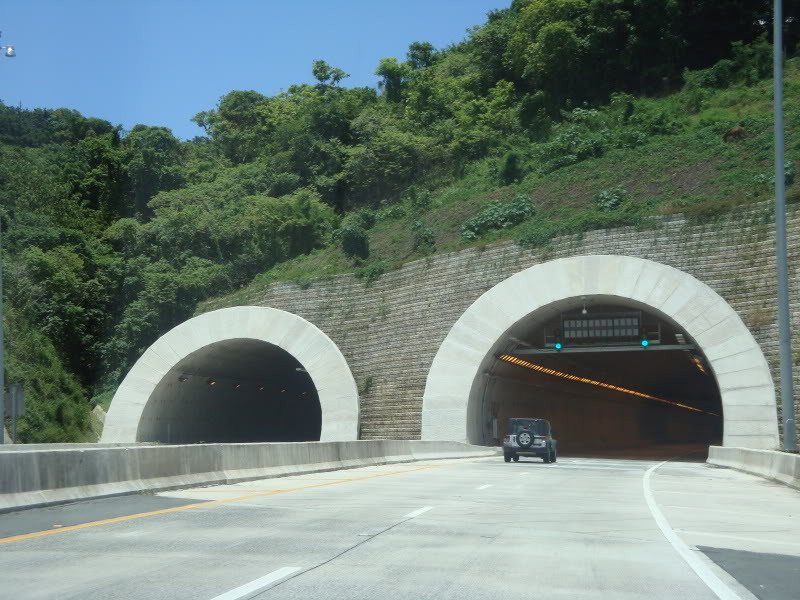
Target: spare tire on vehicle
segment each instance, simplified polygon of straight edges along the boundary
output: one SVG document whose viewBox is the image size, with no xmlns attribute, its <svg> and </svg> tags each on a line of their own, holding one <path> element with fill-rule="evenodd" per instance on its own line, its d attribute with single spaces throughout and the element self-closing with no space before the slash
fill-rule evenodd
<svg viewBox="0 0 800 600">
<path fill-rule="evenodd" d="M 517 442 L 521 448 L 526 448 L 530 447 L 533 442 L 533 437 L 529 431 L 523 431 L 517 434 Z"/>
</svg>

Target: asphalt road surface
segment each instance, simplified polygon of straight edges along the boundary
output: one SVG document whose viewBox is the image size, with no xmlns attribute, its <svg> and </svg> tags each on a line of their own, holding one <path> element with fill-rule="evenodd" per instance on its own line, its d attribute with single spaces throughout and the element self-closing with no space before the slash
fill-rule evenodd
<svg viewBox="0 0 800 600">
<path fill-rule="evenodd" d="M 499 458 L 454 460 L 373 467 L 95 501 L 0 515 L 0 598 L 79 600 L 149 599 L 190 600 L 290 599 L 527 599 L 742 599 L 797 600 L 800 596 L 800 492 L 749 475 L 696 462 L 594 458 L 562 458 L 552 466 L 533 459 L 507 464 Z"/>
</svg>

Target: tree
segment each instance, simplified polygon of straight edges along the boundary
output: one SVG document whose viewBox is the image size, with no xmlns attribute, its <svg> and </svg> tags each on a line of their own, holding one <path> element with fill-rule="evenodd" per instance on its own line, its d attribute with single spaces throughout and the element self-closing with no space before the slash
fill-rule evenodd
<svg viewBox="0 0 800 600">
<path fill-rule="evenodd" d="M 350 76 L 350 75 L 339 68 L 332 67 L 323 60 L 315 60 L 312 65 L 312 74 L 319 82 L 319 86 L 323 88 L 327 86 L 330 80 L 330 85 L 336 86 L 341 80 Z"/>
<path fill-rule="evenodd" d="M 375 74 L 383 78 L 378 86 L 383 90 L 388 101 L 395 103 L 402 101 L 405 86 L 411 73 L 411 67 L 406 63 L 399 63 L 396 58 L 383 58 L 376 69 Z"/>
<path fill-rule="evenodd" d="M 414 42 L 409 45 L 407 56 L 408 62 L 412 70 L 417 70 L 428 67 L 434 64 L 436 58 L 434 46 L 428 42 Z"/>
</svg>

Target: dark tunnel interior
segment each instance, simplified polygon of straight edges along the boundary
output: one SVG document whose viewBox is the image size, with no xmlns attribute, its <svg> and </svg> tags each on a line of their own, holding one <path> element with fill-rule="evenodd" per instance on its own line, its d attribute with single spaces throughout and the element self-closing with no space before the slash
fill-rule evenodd
<svg viewBox="0 0 800 600">
<path fill-rule="evenodd" d="M 277 346 L 255 339 L 231 339 L 204 347 L 179 362 L 159 383 L 151 395 L 143 412 L 137 435 L 137 441 L 155 441 L 163 443 L 194 443 L 304 441 L 319 441 L 321 429 L 321 407 L 314 383 L 301 364 L 291 355 Z"/>
<path fill-rule="evenodd" d="M 688 444 L 705 445 L 720 443 L 722 436 L 722 410 L 719 389 L 707 360 L 686 332 L 656 315 L 638 308 L 590 302 L 529 318 L 516 326 L 487 369 L 480 391 L 484 444 L 501 444 L 509 417 L 538 417 L 550 420 L 561 452 L 566 454 L 642 448 L 664 445 Z"/>
</svg>

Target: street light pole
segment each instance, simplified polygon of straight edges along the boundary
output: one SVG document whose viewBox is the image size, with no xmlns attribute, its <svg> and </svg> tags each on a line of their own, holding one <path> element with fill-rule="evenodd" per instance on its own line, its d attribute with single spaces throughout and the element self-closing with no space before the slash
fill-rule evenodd
<svg viewBox="0 0 800 600">
<path fill-rule="evenodd" d="M 788 452 L 797 452 L 793 385 L 790 314 L 789 302 L 785 196 L 783 89 L 783 19 L 782 0 L 774 0 L 773 31 L 774 95 L 774 127 L 775 211 L 776 251 L 780 369 L 783 425 L 783 449 Z"/>
<path fill-rule="evenodd" d="M 4 428 L 5 420 L 5 400 L 4 361 L 4 338 L 3 333 L 4 329 L 3 316 L 2 267 L 2 220 L 0 217 L 0 444 L 5 444 L 5 438 Z M 0 46 L 0 49 L 6 57 L 12 58 L 16 56 L 14 46 Z"/>
<path fill-rule="evenodd" d="M 3 269 L 2 252 L 2 218 L 0 218 L 0 444 L 5 444 L 5 438 L 4 428 L 5 420 L 5 405 L 4 358 L 4 346 L 3 297 L 2 274 Z"/>
</svg>

